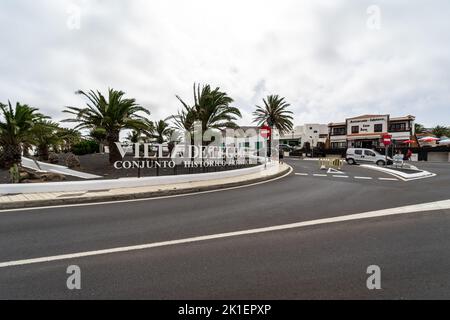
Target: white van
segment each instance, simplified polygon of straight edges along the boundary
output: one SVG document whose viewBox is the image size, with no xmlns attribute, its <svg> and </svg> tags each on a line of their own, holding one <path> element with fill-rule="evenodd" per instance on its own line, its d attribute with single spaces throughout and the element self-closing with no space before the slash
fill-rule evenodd
<svg viewBox="0 0 450 320">
<path fill-rule="evenodd" d="M 392 158 L 388 157 L 386 162 L 386 156 L 379 153 L 375 151 L 370 149 L 358 148 L 348 148 L 346 156 L 346 160 L 348 164 L 352 165 L 360 163 L 365 164 L 372 163 L 370 164 L 375 164 L 379 166 L 383 166 L 392 164 L 393 162 Z"/>
</svg>

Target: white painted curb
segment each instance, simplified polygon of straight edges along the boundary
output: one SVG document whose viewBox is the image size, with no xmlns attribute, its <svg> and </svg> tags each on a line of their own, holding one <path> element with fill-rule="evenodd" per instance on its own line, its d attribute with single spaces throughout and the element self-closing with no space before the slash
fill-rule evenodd
<svg viewBox="0 0 450 320">
<path fill-rule="evenodd" d="M 360 167 L 382 172 L 392 175 L 404 181 L 410 181 L 434 177 L 437 175 L 435 174 L 427 171 L 423 171 L 421 170 L 416 173 L 410 174 L 395 170 L 378 166 L 370 165 L 360 165 Z"/>
</svg>

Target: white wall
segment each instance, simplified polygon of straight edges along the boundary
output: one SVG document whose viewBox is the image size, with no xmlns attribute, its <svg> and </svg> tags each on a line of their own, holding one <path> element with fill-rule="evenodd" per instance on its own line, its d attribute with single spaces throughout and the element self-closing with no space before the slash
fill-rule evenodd
<svg viewBox="0 0 450 320">
<path fill-rule="evenodd" d="M 210 173 L 186 175 L 153 177 L 141 178 L 131 178 L 111 180 L 94 180 L 86 181 L 64 182 L 25 184 L 0 184 L 0 194 L 44 193 L 51 192 L 74 192 L 116 189 L 174 184 L 194 182 L 213 180 L 236 177 L 261 172 L 276 167 L 279 163 L 273 163 L 266 166 L 262 165 L 251 168 Z"/>
<path fill-rule="evenodd" d="M 352 133 L 352 127 L 359 127 L 359 134 L 371 134 L 375 133 L 375 125 L 382 125 L 382 131 L 379 133 L 388 132 L 388 120 L 389 116 L 385 115 L 385 116 L 370 117 L 366 118 L 348 119 L 347 122 L 347 132 L 350 136 Z"/>
<path fill-rule="evenodd" d="M 304 124 L 306 125 L 296 126 L 293 132 L 288 133 L 280 137 L 280 140 L 288 139 L 290 140 L 295 139 L 301 140 L 300 147 L 304 147 L 304 144 L 309 142 L 310 144 L 314 144 L 314 147 L 316 147 L 318 143 L 326 143 L 327 138 L 320 138 L 320 135 L 325 134 L 323 135 L 328 135 L 328 125 L 324 124 Z"/>
</svg>

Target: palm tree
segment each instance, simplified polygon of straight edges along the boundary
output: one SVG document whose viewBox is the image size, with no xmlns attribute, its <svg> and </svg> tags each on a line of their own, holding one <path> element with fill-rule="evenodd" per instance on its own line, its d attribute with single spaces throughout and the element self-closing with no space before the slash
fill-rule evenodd
<svg viewBox="0 0 450 320">
<path fill-rule="evenodd" d="M 48 159 L 50 146 L 55 146 L 61 144 L 62 140 L 62 137 L 59 133 L 61 129 L 58 124 L 50 121 L 44 120 L 38 120 L 30 131 L 32 137 L 33 143 L 37 149 L 37 154 L 40 160 L 47 161 Z"/>
<path fill-rule="evenodd" d="M 287 110 L 290 104 L 286 103 L 284 98 L 280 97 L 277 95 L 269 95 L 267 99 L 263 99 L 264 107 L 257 106 L 256 110 L 253 114 L 255 118 L 254 121 L 260 126 L 266 123 L 271 127 L 274 127 L 282 134 L 293 130 L 293 121 L 292 112 Z"/>
<path fill-rule="evenodd" d="M 183 105 L 182 111 L 178 111 L 177 115 L 167 118 L 173 121 L 173 128 L 176 132 L 181 133 L 190 133 L 190 144 L 193 145 L 194 143 L 194 128 L 195 118 L 195 113 L 193 109 L 187 105 L 177 96 L 177 97 Z M 172 141 L 171 146 L 173 150 L 176 142 Z M 185 139 L 188 137 L 184 137 Z"/>
<path fill-rule="evenodd" d="M 153 128 L 151 135 L 152 138 L 156 140 L 154 141 L 159 144 L 162 144 L 166 142 L 170 139 L 173 132 L 174 131 L 170 126 L 166 118 L 166 120 L 160 120 L 154 123 Z"/>
<path fill-rule="evenodd" d="M 21 165 L 22 148 L 23 144 L 31 145 L 32 136 L 30 133 L 36 122 L 45 118 L 42 114 L 38 113 L 38 109 L 29 106 L 24 104 L 17 103 L 14 109 L 9 101 L 8 105 L 0 104 L 0 110 L 4 120 L 0 120 L 0 144 L 3 148 L 0 161 L 4 167 L 9 168 L 16 164 Z"/>
<path fill-rule="evenodd" d="M 184 103 L 182 99 L 177 96 L 179 100 L 183 105 L 182 111 L 178 111 L 177 115 L 168 118 L 173 120 L 174 122 L 174 128 L 179 130 L 184 131 L 192 132 L 193 130 L 194 122 L 196 121 L 196 117 L 194 109 Z"/>
<path fill-rule="evenodd" d="M 425 127 L 421 124 L 417 123 L 415 123 L 415 132 L 416 134 L 420 134 L 424 132 L 425 131 Z"/>
<path fill-rule="evenodd" d="M 59 128 L 57 134 L 61 137 L 60 146 L 61 151 L 66 152 L 67 152 L 72 149 L 72 146 L 80 142 L 81 140 L 81 134 L 78 130 L 65 128 Z M 53 150 L 56 151 L 58 150 Z"/>
<path fill-rule="evenodd" d="M 141 130 L 132 130 L 127 136 L 127 141 L 134 144 L 135 143 L 139 143 L 142 139 L 142 135 L 140 131 Z"/>
<path fill-rule="evenodd" d="M 122 159 L 116 144 L 119 140 L 120 133 L 122 129 L 144 129 L 146 125 L 145 123 L 146 117 L 138 114 L 141 112 L 146 115 L 151 114 L 148 110 L 137 104 L 135 99 L 124 99 L 125 92 L 109 89 L 107 100 L 99 91 L 96 92 L 92 90 L 87 93 L 81 90 L 77 92 L 88 100 L 87 107 L 83 108 L 73 107 L 68 107 L 64 112 L 75 115 L 76 119 L 66 119 L 65 122 L 74 122 L 79 123 L 75 129 L 84 129 L 97 130 L 101 128 L 105 130 L 106 138 L 109 148 L 109 160 L 111 164 Z"/>
<path fill-rule="evenodd" d="M 106 131 L 104 128 L 96 127 L 91 129 L 88 136 L 92 139 L 98 143 L 99 147 L 99 153 L 103 153 L 104 151 L 104 146 L 106 142 L 106 135 L 107 137 Z"/>
<path fill-rule="evenodd" d="M 432 134 L 439 138 L 443 137 L 444 136 L 449 136 L 450 134 L 450 128 L 446 128 L 448 127 L 438 125 L 432 129 Z"/>
<path fill-rule="evenodd" d="M 178 96 L 177 97 L 182 104 L 184 108 L 177 116 L 179 126 L 184 128 L 186 130 L 193 131 L 193 122 L 197 121 L 201 122 L 203 133 L 209 129 L 215 129 L 234 128 L 238 127 L 235 121 L 242 116 L 238 108 L 230 106 L 233 101 L 233 99 L 223 92 L 217 87 L 213 91 L 209 85 L 200 86 L 200 83 L 197 87 L 194 83 L 193 93 L 194 91 L 194 103 L 191 107 Z M 204 140 L 203 145 L 208 144 Z"/>
</svg>

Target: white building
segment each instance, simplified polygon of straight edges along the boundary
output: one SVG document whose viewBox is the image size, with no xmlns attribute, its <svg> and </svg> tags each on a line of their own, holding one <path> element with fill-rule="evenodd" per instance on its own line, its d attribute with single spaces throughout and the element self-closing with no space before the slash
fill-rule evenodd
<svg viewBox="0 0 450 320">
<path fill-rule="evenodd" d="M 328 125 L 324 124 L 307 124 L 295 127 L 293 131 L 284 135 L 280 136 L 280 144 L 285 144 L 302 148 L 304 147 L 306 143 L 309 143 L 310 147 L 316 147 L 320 144 L 326 144 L 328 137 Z"/>
<path fill-rule="evenodd" d="M 388 115 L 364 115 L 357 117 L 347 119 L 345 123 L 329 123 L 330 149 L 343 149 L 352 147 L 361 148 L 372 148 L 383 147 L 382 139 L 385 134 L 391 134 L 393 143 L 401 145 L 404 141 L 412 139 L 415 134 L 415 117 L 410 115 L 404 117 L 392 118 Z"/>
</svg>

